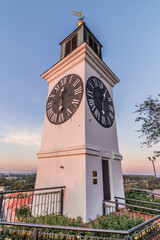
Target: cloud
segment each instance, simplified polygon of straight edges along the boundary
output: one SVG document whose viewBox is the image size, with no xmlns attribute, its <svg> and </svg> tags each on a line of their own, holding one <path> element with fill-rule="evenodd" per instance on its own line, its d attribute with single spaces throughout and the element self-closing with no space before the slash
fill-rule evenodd
<svg viewBox="0 0 160 240">
<path fill-rule="evenodd" d="M 41 138 L 42 134 L 42 129 L 40 128 L 31 129 L 23 128 L 19 128 L 9 125 L 5 125 L 4 127 L 3 125 L 3 130 L 0 130 L 0 142 L 7 143 L 11 143 L 19 145 L 28 146 L 40 146 Z"/>
</svg>

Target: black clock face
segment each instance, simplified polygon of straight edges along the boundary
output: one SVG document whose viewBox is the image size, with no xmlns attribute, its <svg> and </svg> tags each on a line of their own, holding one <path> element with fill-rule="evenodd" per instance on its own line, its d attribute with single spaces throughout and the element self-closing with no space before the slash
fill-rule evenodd
<svg viewBox="0 0 160 240">
<path fill-rule="evenodd" d="M 66 121 L 71 118 L 78 108 L 82 99 L 83 93 L 83 84 L 82 80 L 78 75 L 74 74 L 69 74 L 61 79 L 54 87 L 51 92 L 48 98 L 46 108 L 46 112 L 48 119 L 52 124 L 56 124 L 56 125 L 64 123 Z"/>
<path fill-rule="evenodd" d="M 86 93 L 88 105 L 93 115 L 99 124 L 104 127 L 107 128 L 111 127 L 114 121 L 114 116 L 115 116 L 114 112 L 114 108 L 111 96 L 110 95 L 108 90 L 102 81 L 96 77 L 92 76 L 87 80 L 86 87 Z"/>
</svg>

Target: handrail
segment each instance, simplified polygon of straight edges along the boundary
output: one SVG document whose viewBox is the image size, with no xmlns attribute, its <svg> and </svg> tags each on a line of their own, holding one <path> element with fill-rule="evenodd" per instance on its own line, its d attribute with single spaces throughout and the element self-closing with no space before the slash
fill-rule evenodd
<svg viewBox="0 0 160 240">
<path fill-rule="evenodd" d="M 157 216 L 152 218 L 152 219 L 145 221 L 145 222 L 138 225 L 128 230 L 129 234 L 130 234 L 139 229 L 145 226 L 146 225 L 147 225 L 152 222 L 153 222 L 158 219 L 160 218 L 160 215 Z"/>
<path fill-rule="evenodd" d="M 0 225 L 13 226 L 29 227 L 38 229 L 39 228 L 57 229 L 62 230 L 69 230 L 81 232 L 95 232 L 104 233 L 109 234 L 107 233 L 117 234 L 128 235 L 145 226 L 155 221 L 160 218 L 160 215 L 157 216 L 152 218 L 152 219 L 145 221 L 145 222 L 138 225 L 128 230 L 120 230 L 106 229 L 88 228 L 76 227 L 62 226 L 42 224 L 36 224 L 26 223 L 8 222 L 0 221 Z"/>
<path fill-rule="evenodd" d="M 154 204 L 155 205 L 160 205 L 160 203 L 154 202 L 152 202 L 140 200 L 135 199 L 125 198 L 115 196 L 116 199 L 129 200 L 142 203 Z"/>
<path fill-rule="evenodd" d="M 160 196 L 160 194 L 158 193 L 150 192 L 149 190 L 145 189 L 141 189 L 131 188 L 131 190 L 135 191 L 139 191 L 146 192 L 152 195 L 156 195 Z"/>
<path fill-rule="evenodd" d="M 108 201 L 108 203 L 113 203 L 118 205 L 122 205 L 130 207 L 138 208 L 147 210 L 152 211 L 160 212 L 160 210 L 156 209 L 149 208 L 136 205 L 128 204 L 114 201 Z M 104 203 L 106 202 L 105 200 Z"/>
<path fill-rule="evenodd" d="M 43 188 L 33 189 L 19 190 L 10 191 L 0 192 L 0 195 L 3 195 L 11 193 L 15 193 L 28 192 L 32 192 L 45 190 L 58 189 L 63 189 L 67 187 L 65 186 L 58 186 L 60 187 L 55 187 Z"/>
<path fill-rule="evenodd" d="M 89 228 L 75 227 L 64 226 L 48 225 L 36 224 L 24 223 L 10 222 L 6 222 L 0 221 L 0 225 L 6 225 L 17 226 L 38 228 L 45 228 L 52 229 L 69 230 L 83 232 L 93 232 L 110 233 L 117 234 L 128 235 L 129 231 L 121 230 L 104 229 Z"/>
</svg>

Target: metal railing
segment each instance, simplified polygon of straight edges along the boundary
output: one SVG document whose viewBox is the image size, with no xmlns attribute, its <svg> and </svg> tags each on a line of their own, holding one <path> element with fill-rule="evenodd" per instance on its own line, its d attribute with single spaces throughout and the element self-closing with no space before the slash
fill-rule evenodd
<svg viewBox="0 0 160 240">
<path fill-rule="evenodd" d="M 138 217 L 142 217 L 144 220 L 144 222 L 135 227 L 131 228 L 133 229 L 128 230 L 128 234 L 130 237 L 130 239 L 160 239 L 155 237 L 159 236 L 160 238 L 160 203 L 156 202 L 153 202 L 135 199 L 126 198 L 118 197 L 115 196 L 115 201 L 104 201 L 103 204 L 103 214 L 115 214 L 119 216 L 123 215 L 124 213 L 128 214 L 134 219 Z M 145 204 L 147 206 L 142 206 Z"/>
<path fill-rule="evenodd" d="M 22 230 L 24 234 L 25 232 L 27 237 L 28 233 L 30 233 L 30 239 L 36 240 L 41 239 L 45 239 L 46 235 L 49 239 L 75 239 L 100 239 L 105 239 L 103 240 L 110 239 L 117 239 L 116 237 L 112 238 L 108 237 L 108 235 L 113 234 L 122 236 L 123 237 L 118 239 L 129 239 L 127 237 L 129 233 L 128 231 L 116 230 L 101 229 L 89 228 L 76 227 L 60 226 L 46 225 L 34 224 L 18 223 L 0 222 L 0 225 L 4 226 L 6 225 L 7 226 L 26 227 L 33 229 L 32 231 Z M 40 231 L 40 229 L 55 230 L 55 231 L 59 230 L 61 231 L 59 233 L 49 232 L 44 232 Z M 87 236 L 87 233 L 99 234 L 102 233 L 104 237 L 92 236 Z M 65 231 L 70 231 L 66 234 Z M 9 229 L 8 230 L 8 232 L 12 232 Z M 15 234 L 15 230 L 12 230 L 14 233 Z M 3 234 L 3 228 L 1 232 Z M 7 230 L 6 228 L 4 231 L 6 232 Z M 16 234 L 17 236 L 17 231 Z"/>
<path fill-rule="evenodd" d="M 126 198 L 119 197 L 115 196 L 115 201 L 104 201 L 103 204 L 103 215 L 107 215 L 111 213 L 115 213 L 120 215 L 124 213 L 124 212 L 129 213 L 132 217 L 134 219 L 140 215 L 145 218 L 146 221 L 147 217 L 149 219 L 159 214 L 160 214 L 160 203 L 154 202 L 152 200 L 152 202 L 134 199 Z M 146 203 L 147 207 L 142 206 L 144 203 L 145 205 Z M 148 207 L 149 204 L 152 207 Z M 134 203 L 134 202 L 138 204 L 137 205 L 135 204 Z M 117 201 L 120 200 L 121 200 L 121 202 Z M 126 203 L 126 202 L 130 202 L 131 203 Z"/>
<path fill-rule="evenodd" d="M 153 199 L 155 199 L 156 195 L 159 199 L 160 197 L 160 193 L 158 193 L 151 191 L 147 189 L 143 189 L 131 188 L 132 191 L 136 191 L 140 193 L 145 193 L 151 196 L 152 196 Z"/>
<path fill-rule="evenodd" d="M 1 221 L 0 223 L 1 227 L 1 236 L 13 237 L 9 239 L 25 239 L 31 239 L 35 240 L 48 238 L 51 239 L 68 239 L 72 240 L 79 239 L 83 239 L 87 240 L 88 239 L 92 240 L 94 239 L 101 240 L 101 239 L 105 240 L 110 239 L 110 240 L 119 239 L 129 240 L 134 239 L 151 239 L 159 234 L 160 230 L 160 222 L 156 220 L 160 220 L 160 215 L 155 217 L 128 230 L 119 230 L 105 229 L 87 228 L 77 227 L 61 226 L 36 224 L 22 223 L 5 222 Z M 5 228 L 4 226 L 18 227 L 19 229 L 10 229 L 9 227 Z M 29 228 L 29 230 L 24 230 L 24 228 Z M 19 228 L 23 227 L 22 229 Z"/>
<path fill-rule="evenodd" d="M 51 214 L 63 214 L 63 197 L 65 186 L 61 186 L 59 187 L 41 188 L 37 189 L 29 190 L 0 192 L 0 220 L 9 222 L 22 221 L 33 216 L 37 216 Z"/>
</svg>

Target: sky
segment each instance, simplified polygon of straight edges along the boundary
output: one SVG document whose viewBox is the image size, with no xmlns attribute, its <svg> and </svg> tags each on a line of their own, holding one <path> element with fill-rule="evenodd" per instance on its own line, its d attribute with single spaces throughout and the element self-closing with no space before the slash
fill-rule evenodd
<svg viewBox="0 0 160 240">
<path fill-rule="evenodd" d="M 114 99 L 119 145 L 120 152 L 123 156 L 122 166 L 123 174 L 153 174 L 153 169 L 151 164 L 148 160 L 148 156 L 152 157 L 154 150 L 160 150 L 160 143 L 151 148 L 141 147 L 139 135 L 136 131 L 141 126 L 135 122 L 136 114 L 133 113 L 136 109 L 134 104 L 143 102 L 149 95 L 157 98 L 160 88 L 160 15 L 159 13 L 160 5 L 160 0 L 91 0 L 83 0 L 79 1 L 75 0 L 17 0 L 0 0 L 0 114 L 0 172 L 35 172 L 37 167 L 37 153 L 39 152 L 43 127 L 44 117 L 48 91 L 48 84 L 40 75 L 57 62 L 60 60 L 60 48 L 59 43 L 77 27 L 77 17 L 73 16 L 73 10 L 78 11 L 82 10 L 85 17 L 86 24 L 103 46 L 102 52 L 103 60 L 108 66 L 118 77 L 121 81 L 114 88 Z M 157 158 L 156 165 L 156 171 L 160 176 L 160 159 Z"/>
</svg>

